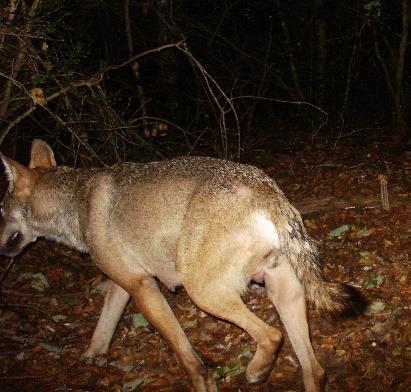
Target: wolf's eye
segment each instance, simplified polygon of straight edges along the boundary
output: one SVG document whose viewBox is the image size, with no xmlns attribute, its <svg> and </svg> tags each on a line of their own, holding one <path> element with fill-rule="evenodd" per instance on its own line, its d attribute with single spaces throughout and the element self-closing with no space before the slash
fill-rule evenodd
<svg viewBox="0 0 411 392">
<path fill-rule="evenodd" d="M 3 216 L 4 214 L 4 209 L 3 205 L 0 205 L 0 215 Z"/>
</svg>

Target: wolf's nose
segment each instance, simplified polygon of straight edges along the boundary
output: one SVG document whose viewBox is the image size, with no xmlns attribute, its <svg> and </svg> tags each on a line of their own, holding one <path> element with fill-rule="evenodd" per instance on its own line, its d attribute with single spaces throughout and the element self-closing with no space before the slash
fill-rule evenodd
<svg viewBox="0 0 411 392">
<path fill-rule="evenodd" d="M 6 242 L 4 248 L 8 251 L 16 250 L 22 240 L 22 236 L 21 232 L 17 231 L 13 232 Z"/>
</svg>

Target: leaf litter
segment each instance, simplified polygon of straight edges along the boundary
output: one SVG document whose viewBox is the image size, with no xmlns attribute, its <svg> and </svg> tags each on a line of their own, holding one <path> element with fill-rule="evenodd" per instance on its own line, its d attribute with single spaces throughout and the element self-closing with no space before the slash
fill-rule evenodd
<svg viewBox="0 0 411 392">
<path fill-rule="evenodd" d="M 328 150 L 299 148 L 308 141 L 298 141 L 275 160 L 262 168 L 274 176 L 289 199 L 298 203 L 302 196 L 320 199 L 331 195 L 347 201 L 347 207 L 357 195 L 373 195 L 379 199 L 378 173 L 389 161 L 391 172 L 389 178 L 390 200 L 394 206 L 390 210 L 357 208 L 328 210 L 305 218 L 306 228 L 318 243 L 326 278 L 352 284 L 363 292 L 370 301 L 366 313 L 356 319 L 328 320 L 309 308 L 310 327 L 313 345 L 320 362 L 327 372 L 327 391 L 408 391 L 411 387 L 411 316 L 410 223 L 404 203 L 409 197 L 404 178 L 403 159 L 395 142 L 391 145 L 377 135 L 366 144 L 354 138 L 342 139 L 330 158 L 327 167 L 315 166 Z M 102 308 L 107 285 L 105 278 L 92 263 L 89 257 L 53 243 L 40 241 L 24 252 L 2 282 L 0 316 L 0 372 L 2 391 L 54 391 L 58 390 L 139 391 L 191 391 L 190 385 L 174 354 L 155 329 L 150 326 L 131 301 L 115 333 L 108 356 L 89 363 L 78 360 L 88 345 Z M 161 289 L 184 329 L 191 343 L 216 378 L 220 391 L 297 391 L 303 388 L 300 366 L 286 335 L 284 344 L 267 380 L 258 385 L 247 385 L 244 371 L 257 346 L 246 333 L 235 326 L 209 316 L 194 306 L 182 287 L 172 293 L 160 285 Z M 273 307 L 260 286 L 252 285 L 244 297 L 245 302 L 260 318 L 283 329 Z M 363 165 L 369 144 L 385 146 L 377 151 L 373 146 L 372 157 Z M 331 146 L 324 141 L 323 149 Z M 291 161 L 293 170 L 288 173 Z M 6 259 L 0 266 L 6 267 Z"/>
</svg>

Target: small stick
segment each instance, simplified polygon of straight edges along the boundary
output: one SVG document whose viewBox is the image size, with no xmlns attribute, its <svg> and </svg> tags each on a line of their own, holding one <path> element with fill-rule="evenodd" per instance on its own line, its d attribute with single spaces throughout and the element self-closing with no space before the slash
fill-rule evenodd
<svg viewBox="0 0 411 392">
<path fill-rule="evenodd" d="M 0 284 L 1 284 L 5 277 L 8 273 L 14 263 L 15 260 L 13 256 L 8 264 L 6 268 L 6 270 L 5 270 L 0 278 Z"/>
<path fill-rule="evenodd" d="M 387 184 L 387 176 L 380 174 L 378 177 L 378 178 L 380 182 L 380 189 L 382 206 L 384 210 L 390 210 L 389 198 Z"/>
</svg>

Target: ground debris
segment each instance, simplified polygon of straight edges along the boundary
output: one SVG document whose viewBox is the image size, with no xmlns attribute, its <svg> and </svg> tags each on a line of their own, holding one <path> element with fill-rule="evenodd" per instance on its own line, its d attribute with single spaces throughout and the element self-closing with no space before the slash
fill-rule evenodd
<svg viewBox="0 0 411 392">
<path fill-rule="evenodd" d="M 107 287 L 104 276 L 93 265 L 88 257 L 53 243 L 39 241 L 19 258 L 2 283 L 0 315 L 0 381 L 3 391 L 105 390 L 110 391 L 190 391 L 190 385 L 174 354 L 161 337 L 142 317 L 134 304 L 130 303 L 114 337 L 109 354 L 96 362 L 85 363 L 79 359 L 88 345 L 103 305 L 103 297 Z M 355 319 L 329 320 L 310 310 L 309 315 L 313 346 L 328 375 L 327 391 L 405 391 L 411 389 L 411 285 L 409 216 L 403 207 L 395 207 L 395 201 L 409 196 L 402 175 L 401 157 L 396 153 L 388 154 L 389 148 L 386 144 L 386 151 L 381 151 L 381 162 L 389 162 L 391 171 L 389 186 L 391 209 L 330 209 L 305 221 L 308 230 L 318 243 L 327 279 L 350 283 L 360 289 L 369 300 L 367 313 Z M 181 287 L 173 294 L 161 285 L 162 290 L 193 345 L 205 363 L 216 376 L 220 391 L 296 391 L 302 389 L 301 370 L 286 335 L 282 349 L 269 377 L 261 385 L 247 385 L 244 371 L 256 348 L 252 339 L 239 328 L 210 316 L 196 308 Z M 347 144 L 338 146 L 332 157 L 332 165 L 322 166 L 317 164 L 327 151 L 290 149 L 290 155 L 283 155 L 285 162 L 274 162 L 279 167 L 288 167 L 288 161 L 293 160 L 293 173 L 281 170 L 277 175 L 268 168 L 291 201 L 307 197 L 314 198 L 329 197 L 352 200 L 357 196 L 379 198 L 378 166 L 360 161 L 367 147 L 345 138 Z M 282 328 L 274 309 L 259 286 L 252 286 L 245 296 L 246 302 L 259 317 Z"/>
</svg>

